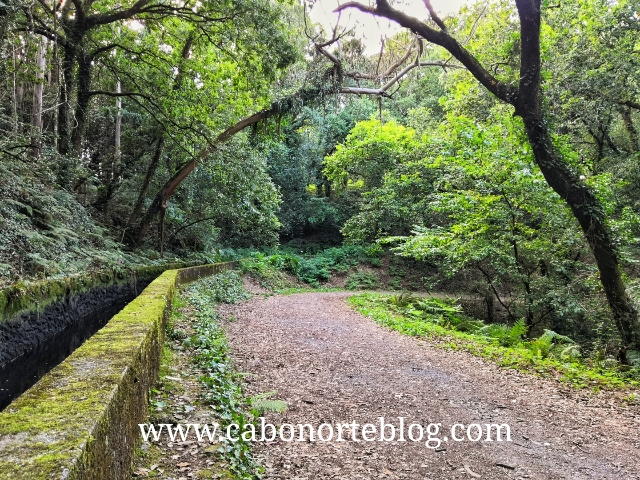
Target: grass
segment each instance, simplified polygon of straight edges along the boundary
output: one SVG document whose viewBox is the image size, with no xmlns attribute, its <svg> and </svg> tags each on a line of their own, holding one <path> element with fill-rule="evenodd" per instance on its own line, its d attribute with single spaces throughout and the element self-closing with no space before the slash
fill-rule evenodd
<svg viewBox="0 0 640 480">
<path fill-rule="evenodd" d="M 307 287 L 292 287 L 275 290 L 274 294 L 284 295 L 288 295 L 304 293 L 325 292 L 343 292 L 345 288 L 338 287 L 334 287 L 324 286 L 314 287 L 311 286 Z"/>
<path fill-rule="evenodd" d="M 479 321 L 466 318 L 450 303 L 444 305 L 454 311 L 437 312 L 435 307 L 420 310 L 416 307 L 413 299 L 372 293 L 364 293 L 349 298 L 348 302 L 358 312 L 371 318 L 381 325 L 406 335 L 427 338 L 437 347 L 452 350 L 465 351 L 506 368 L 510 368 L 544 377 L 552 377 L 576 388 L 590 388 L 594 390 L 629 390 L 638 388 L 640 375 L 637 369 L 626 369 L 622 366 L 611 366 L 605 362 L 598 362 L 592 359 L 582 359 L 574 353 L 567 354 L 563 357 L 560 353 L 567 350 L 567 343 L 545 338 L 525 340 L 513 332 L 515 326 L 508 329 L 500 328 L 505 335 L 497 338 L 481 333 L 487 328 Z M 432 305 L 442 304 L 442 299 L 431 299 Z M 469 331 L 460 331 L 459 328 L 467 328 Z M 423 305 L 426 300 L 420 299 Z M 633 394 L 634 401 L 637 396 Z"/>
</svg>

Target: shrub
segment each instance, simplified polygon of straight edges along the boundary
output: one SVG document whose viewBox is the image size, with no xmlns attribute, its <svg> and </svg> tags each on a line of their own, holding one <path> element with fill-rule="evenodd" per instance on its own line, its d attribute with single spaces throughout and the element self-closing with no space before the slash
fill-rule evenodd
<svg viewBox="0 0 640 480">
<path fill-rule="evenodd" d="M 348 290 L 352 290 L 373 289 L 378 287 L 380 283 L 379 277 L 374 273 L 359 270 L 351 275 L 346 279 L 345 286 Z"/>
</svg>

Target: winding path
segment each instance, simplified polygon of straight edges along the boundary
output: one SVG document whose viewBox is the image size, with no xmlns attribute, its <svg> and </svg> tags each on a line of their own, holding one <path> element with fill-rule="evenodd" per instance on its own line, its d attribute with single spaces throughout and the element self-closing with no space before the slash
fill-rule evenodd
<svg viewBox="0 0 640 480">
<path fill-rule="evenodd" d="M 444 442 L 438 451 L 426 448 L 423 442 L 354 442 L 346 432 L 344 442 L 291 442 L 257 443 L 256 451 L 268 468 L 265 478 L 294 480 L 345 479 L 518 479 L 640 479 L 640 408 L 623 406 L 610 395 L 571 390 L 557 382 L 501 369 L 469 354 L 438 349 L 421 340 L 394 333 L 351 310 L 345 302 L 348 293 L 309 293 L 286 296 L 257 297 L 245 304 L 225 307 L 223 314 L 234 319 L 226 326 L 234 357 L 241 371 L 253 374 L 246 377 L 250 394 L 277 390 L 277 398 L 285 400 L 290 408 L 286 413 L 266 415 L 273 424 L 367 423 L 378 423 L 381 416 L 398 425 L 397 416 L 419 424 L 442 423 L 441 438 L 449 434 L 452 424 L 509 424 L 512 442 Z"/>
</svg>

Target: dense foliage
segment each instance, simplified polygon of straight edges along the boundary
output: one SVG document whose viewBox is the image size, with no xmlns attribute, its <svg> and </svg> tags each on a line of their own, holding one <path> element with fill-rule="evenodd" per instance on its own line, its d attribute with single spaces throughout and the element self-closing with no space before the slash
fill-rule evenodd
<svg viewBox="0 0 640 480">
<path fill-rule="evenodd" d="M 4 283 L 25 277 L 48 276 L 198 254 L 211 261 L 244 255 L 244 269 L 282 283 L 274 271 L 286 272 L 316 287 L 336 273 L 350 275 L 347 288 L 374 288 L 381 277 L 357 266 L 381 266 L 382 248 L 412 261 L 422 287 L 455 290 L 484 302 L 484 320 L 512 326 L 522 321 L 532 338 L 551 330 L 579 342 L 585 352 L 600 352 L 629 361 L 640 328 L 631 295 L 639 296 L 638 263 L 640 228 L 640 111 L 639 1 L 571 0 L 525 15 L 528 2 L 479 2 L 442 21 L 425 11 L 426 22 L 403 24 L 407 28 L 385 42 L 381 53 L 371 55 L 353 32 L 326 32 L 306 18 L 301 5 L 268 0 L 207 1 L 177 5 L 144 0 L 112 5 L 107 2 L 61 2 L 58 6 L 17 0 L 0 4 L 0 133 L 0 274 Z M 396 6 L 377 0 L 371 15 L 394 16 Z M 540 28 L 523 37 L 522 31 L 537 14 Z M 529 83 L 523 61 L 535 66 Z M 319 245 L 315 252 L 305 252 L 305 245 Z M 539 37 L 539 52 L 528 42 Z"/>
</svg>

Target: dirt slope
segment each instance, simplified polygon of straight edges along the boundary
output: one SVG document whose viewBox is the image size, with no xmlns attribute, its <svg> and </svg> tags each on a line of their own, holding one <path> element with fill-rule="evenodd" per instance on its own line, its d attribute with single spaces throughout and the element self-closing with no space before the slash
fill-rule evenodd
<svg viewBox="0 0 640 480">
<path fill-rule="evenodd" d="M 256 451 L 268 468 L 266 479 L 449 479 L 462 478 L 511 479 L 640 479 L 640 413 L 637 407 L 623 407 L 609 395 L 595 395 L 569 389 L 558 383 L 498 368 L 469 354 L 446 351 L 432 347 L 426 342 L 389 331 L 349 309 L 345 302 L 346 293 L 310 293 L 287 296 L 259 297 L 241 305 L 224 307 L 224 315 L 233 318 L 226 329 L 240 371 L 256 374 L 246 377 L 249 391 L 255 393 L 278 390 L 277 397 L 288 402 L 290 410 L 282 414 L 270 414 L 266 417 L 274 423 L 310 423 L 317 426 L 323 423 L 377 423 L 381 415 L 397 425 L 399 416 L 420 424 L 442 423 L 441 437 L 449 436 L 452 424 L 510 424 L 512 442 L 443 442 L 440 450 L 427 449 L 423 443 L 353 442 L 304 442 L 256 444 Z"/>
</svg>

